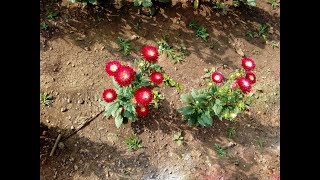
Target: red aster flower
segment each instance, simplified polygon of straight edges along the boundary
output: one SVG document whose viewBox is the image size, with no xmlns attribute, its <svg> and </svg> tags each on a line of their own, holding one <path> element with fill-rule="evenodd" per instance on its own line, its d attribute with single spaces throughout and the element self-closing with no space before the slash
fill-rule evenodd
<svg viewBox="0 0 320 180">
<path fill-rule="evenodd" d="M 253 84 L 256 82 L 256 78 L 255 75 L 251 72 L 247 72 L 246 75 L 246 79 L 248 79 L 252 85 Z"/>
<path fill-rule="evenodd" d="M 122 66 L 120 62 L 115 60 L 111 61 L 109 61 L 106 65 L 105 70 L 107 74 L 111 76 L 115 76 L 119 70 L 120 67 Z"/>
<path fill-rule="evenodd" d="M 134 80 L 135 74 L 135 72 L 131 67 L 127 66 L 121 66 L 118 71 L 116 75 L 114 76 L 117 83 L 121 86 L 126 86 L 130 85 L 130 83 Z"/>
<path fill-rule="evenodd" d="M 105 89 L 103 92 L 103 99 L 107 102 L 109 103 L 114 101 L 117 97 L 117 94 L 115 90 L 111 89 Z"/>
<path fill-rule="evenodd" d="M 151 89 L 146 87 L 141 87 L 135 91 L 134 96 L 137 102 L 142 105 L 145 106 L 146 106 L 152 101 L 153 97 Z"/>
<path fill-rule="evenodd" d="M 141 53 L 143 57 L 146 61 L 153 62 L 155 62 L 157 59 L 159 55 L 158 56 L 158 51 L 156 47 L 152 46 L 145 46 L 141 49 Z"/>
<path fill-rule="evenodd" d="M 223 80 L 223 76 L 221 72 L 217 71 L 213 73 L 211 77 L 212 81 L 216 83 L 221 83 Z"/>
<path fill-rule="evenodd" d="M 252 87 L 251 88 L 251 84 L 249 80 L 245 78 L 241 77 L 240 77 L 236 79 L 238 85 L 242 91 L 243 93 L 247 93 L 250 92 Z"/>
<path fill-rule="evenodd" d="M 151 81 L 156 84 L 161 84 L 163 82 L 164 78 L 162 74 L 163 73 L 157 72 L 153 72 L 152 74 L 151 72 L 150 79 Z"/>
<path fill-rule="evenodd" d="M 136 108 L 135 109 L 139 117 L 144 117 L 148 115 L 149 110 L 148 106 L 136 106 Z"/>
<path fill-rule="evenodd" d="M 252 71 L 255 67 L 255 63 L 252 59 L 248 58 L 243 58 L 242 60 L 242 64 L 243 68 L 247 71 Z"/>
</svg>

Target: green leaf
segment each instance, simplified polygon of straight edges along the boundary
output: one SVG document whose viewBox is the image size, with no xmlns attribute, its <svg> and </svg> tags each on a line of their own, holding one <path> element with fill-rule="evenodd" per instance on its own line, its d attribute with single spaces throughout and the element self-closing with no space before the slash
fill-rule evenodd
<svg viewBox="0 0 320 180">
<path fill-rule="evenodd" d="M 206 112 L 199 117 L 198 116 L 198 121 L 200 125 L 204 126 L 208 126 L 208 125 L 212 126 L 213 121 L 210 115 L 209 111 L 206 111 Z"/>
<path fill-rule="evenodd" d="M 247 0 L 247 4 L 250 6 L 256 6 L 256 0 Z"/>
<path fill-rule="evenodd" d="M 216 103 L 215 105 L 214 103 L 213 110 L 216 115 L 219 115 L 221 112 L 223 108 L 221 105 Z"/>
<path fill-rule="evenodd" d="M 88 0 L 88 2 L 94 5 L 97 5 L 97 0 Z"/>
<path fill-rule="evenodd" d="M 197 9 L 199 5 L 199 0 L 195 0 L 194 3 L 194 8 Z"/>
<path fill-rule="evenodd" d="M 115 124 L 118 129 L 122 124 L 123 122 L 123 117 L 121 115 L 117 115 L 115 118 Z"/>
<path fill-rule="evenodd" d="M 179 140 L 175 142 L 178 144 L 176 145 L 181 146 L 182 145 L 183 141 Z"/>
<path fill-rule="evenodd" d="M 113 102 L 111 103 L 110 104 L 110 105 L 106 107 L 105 111 L 106 109 L 106 111 L 104 115 L 108 118 L 110 115 L 114 114 L 114 113 L 119 107 L 119 106 L 118 102 Z"/>
<path fill-rule="evenodd" d="M 183 107 L 182 107 L 177 110 L 182 113 L 184 115 L 190 115 L 194 113 L 195 112 L 193 108 L 194 107 L 189 106 Z"/>
<path fill-rule="evenodd" d="M 193 102 L 194 101 L 193 98 L 190 93 L 186 93 L 188 94 L 182 94 L 181 97 L 181 101 L 185 103 L 189 103 L 188 104 Z"/>
<path fill-rule="evenodd" d="M 141 0 L 134 0 L 134 6 L 140 6 L 142 2 Z"/>
<path fill-rule="evenodd" d="M 145 7 L 151 7 L 152 5 L 152 4 L 151 0 L 142 0 L 142 6 Z"/>
</svg>

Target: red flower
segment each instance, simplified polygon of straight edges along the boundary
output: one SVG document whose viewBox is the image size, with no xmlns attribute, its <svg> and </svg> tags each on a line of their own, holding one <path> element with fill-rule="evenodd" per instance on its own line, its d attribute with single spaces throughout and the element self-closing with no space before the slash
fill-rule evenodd
<svg viewBox="0 0 320 180">
<path fill-rule="evenodd" d="M 135 74 L 135 72 L 131 67 L 127 66 L 121 66 L 118 71 L 116 75 L 114 76 L 117 83 L 121 86 L 126 86 L 130 85 L 130 83 L 134 80 Z"/>
<path fill-rule="evenodd" d="M 107 102 L 109 103 L 114 101 L 117 97 L 117 94 L 115 90 L 111 89 L 105 89 L 103 92 L 103 99 Z"/>
<path fill-rule="evenodd" d="M 243 68 L 247 71 L 252 71 L 255 67 L 255 63 L 252 59 L 248 58 L 243 58 L 242 60 L 242 64 Z"/>
<path fill-rule="evenodd" d="M 244 93 L 246 93 L 250 92 L 252 87 L 251 88 L 251 84 L 249 80 L 245 78 L 241 77 L 240 77 L 236 79 L 237 83 L 242 91 Z"/>
<path fill-rule="evenodd" d="M 141 87 L 135 91 L 134 96 L 137 102 L 142 105 L 145 106 L 146 106 L 152 101 L 153 97 L 151 89 L 146 87 Z"/>
<path fill-rule="evenodd" d="M 247 72 L 246 75 L 246 79 L 248 79 L 252 85 L 253 84 L 256 82 L 256 76 L 251 72 Z"/>
<path fill-rule="evenodd" d="M 223 76 L 221 72 L 217 71 L 213 73 L 211 77 L 212 81 L 216 83 L 221 83 L 223 80 Z"/>
<path fill-rule="evenodd" d="M 156 84 L 161 84 L 163 82 L 164 78 L 162 74 L 163 73 L 157 72 L 153 72 L 152 74 L 151 72 L 150 79 L 151 81 Z"/>
<path fill-rule="evenodd" d="M 111 61 L 109 61 L 106 65 L 105 70 L 107 74 L 111 76 L 115 76 L 119 70 L 120 67 L 122 66 L 120 62 L 115 60 Z"/>
<path fill-rule="evenodd" d="M 155 62 L 157 59 L 159 55 L 158 56 L 158 51 L 156 47 L 152 46 L 144 46 L 141 50 L 142 55 L 145 60 L 151 62 Z"/>
<path fill-rule="evenodd" d="M 144 117 L 148 115 L 149 110 L 148 106 L 136 106 L 136 108 L 135 109 L 139 117 Z"/>
</svg>

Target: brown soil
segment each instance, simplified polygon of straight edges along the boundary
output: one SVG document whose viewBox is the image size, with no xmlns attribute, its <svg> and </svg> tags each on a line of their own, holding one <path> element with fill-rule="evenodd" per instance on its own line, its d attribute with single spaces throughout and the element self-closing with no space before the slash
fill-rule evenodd
<svg viewBox="0 0 320 180">
<path fill-rule="evenodd" d="M 207 5 L 201 5 L 197 11 L 191 6 L 178 4 L 172 7 L 161 7 L 155 17 L 148 17 L 137 13 L 138 9 L 129 4 L 118 10 L 112 7 L 91 7 L 83 8 L 66 6 L 64 2 L 41 0 L 41 22 L 45 21 L 50 25 L 48 30 L 41 30 L 40 68 L 41 92 L 48 92 L 54 98 L 50 106 L 41 106 L 40 150 L 41 180 L 59 179 L 63 180 L 102 179 L 148 179 L 171 180 L 198 179 L 202 180 L 251 179 L 267 180 L 279 178 L 280 166 L 280 48 L 274 49 L 260 38 L 248 39 L 246 32 L 253 31 L 262 23 L 267 23 L 271 28 L 268 35 L 268 41 L 280 42 L 280 10 L 271 10 L 271 6 L 264 1 L 258 1 L 255 8 L 237 8 L 225 15 Z M 160 56 L 159 63 L 166 72 L 186 87 L 182 91 L 162 86 L 161 91 L 165 97 L 159 109 L 153 109 L 149 116 L 137 122 L 125 125 L 118 129 L 114 126 L 114 119 L 107 119 L 101 115 L 77 133 L 61 143 L 51 158 L 49 154 L 59 132 L 65 135 L 82 124 L 84 120 L 99 113 L 103 108 L 98 102 L 104 89 L 112 86 L 111 78 L 107 77 L 104 71 L 105 63 L 112 59 L 118 59 L 127 64 L 133 64 L 134 58 L 138 57 L 140 48 L 146 44 L 155 45 L 164 33 L 168 35 L 169 42 L 177 46 L 185 45 L 189 53 L 182 63 L 174 65 L 170 59 Z M 240 67 L 241 56 L 234 50 L 240 48 L 245 55 L 254 59 L 257 65 L 255 70 L 257 82 L 253 91 L 255 97 L 252 106 L 251 113 L 238 116 L 235 122 L 215 121 L 212 128 L 188 127 L 176 110 L 183 105 L 179 100 L 181 94 L 205 86 L 206 82 L 200 78 L 204 73 L 204 69 L 219 66 L 223 64 L 227 66 L 225 73 Z M 189 22 L 195 19 L 207 28 L 210 35 L 209 41 L 206 43 L 197 38 L 188 26 Z M 135 50 L 129 56 L 125 56 L 119 51 L 116 42 L 118 36 L 128 39 L 134 35 L 141 37 L 131 42 Z M 124 139 L 136 132 L 142 140 L 143 147 L 133 152 L 127 150 Z M 237 144 L 229 149 L 226 157 L 218 158 L 213 148 L 215 143 L 225 146 L 231 143 Z M 181 130 L 185 139 L 183 146 L 178 146 L 173 140 L 173 134 Z M 47 20 L 46 16 L 49 11 L 59 11 L 59 16 L 53 20 Z M 225 130 L 231 126 L 236 128 L 235 137 L 229 138 Z M 137 30 L 134 26 L 141 19 L 141 29 Z M 215 45 L 213 49 L 208 48 L 211 43 Z M 61 108 L 67 108 L 64 113 Z"/>
</svg>

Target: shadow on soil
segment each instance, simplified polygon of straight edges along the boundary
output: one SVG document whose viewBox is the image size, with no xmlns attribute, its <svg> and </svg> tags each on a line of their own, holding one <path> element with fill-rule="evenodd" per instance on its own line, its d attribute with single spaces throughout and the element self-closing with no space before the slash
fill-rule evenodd
<svg viewBox="0 0 320 180">
<path fill-rule="evenodd" d="M 63 38 L 67 37 L 72 40 L 74 44 L 84 49 L 95 43 L 103 44 L 106 50 L 116 57 L 120 56 L 122 60 L 130 61 L 139 54 L 139 50 L 143 45 L 148 44 L 156 45 L 156 41 L 160 40 L 163 34 L 167 35 L 169 43 L 176 47 L 187 47 L 187 52 L 195 54 L 206 63 L 212 63 L 225 64 L 231 67 L 235 67 L 233 57 L 223 57 L 228 49 L 234 49 L 234 44 L 237 38 L 246 38 L 250 43 L 256 47 L 263 48 L 266 46 L 261 37 L 250 39 L 245 33 L 256 31 L 259 25 L 265 23 L 273 28 L 273 34 L 267 34 L 269 40 L 280 41 L 279 33 L 280 27 L 279 18 L 271 15 L 258 7 L 249 8 L 245 7 L 239 7 L 226 15 L 222 15 L 220 11 L 212 8 L 212 4 L 202 4 L 198 10 L 194 10 L 192 6 L 183 8 L 180 3 L 172 7 L 165 6 L 161 8 L 156 3 L 157 14 L 153 18 L 137 13 L 139 9 L 131 4 L 126 4 L 120 9 L 116 9 L 109 3 L 103 6 L 88 6 L 82 9 L 78 7 L 69 8 L 59 5 L 62 3 L 46 0 L 40 0 L 41 14 L 41 22 L 46 22 L 49 26 L 48 30 L 41 30 L 41 35 L 47 39 L 41 42 L 41 47 L 44 51 L 48 49 L 45 41 L 57 38 Z M 140 39 L 130 41 L 134 49 L 129 56 L 125 56 L 120 52 L 116 43 L 119 36 L 129 40 L 132 35 L 138 35 Z M 210 34 L 207 42 L 205 42 L 195 36 L 195 34 L 189 27 L 189 23 L 193 20 L 197 20 L 199 24 L 205 26 Z M 50 21 L 47 17 L 48 13 L 59 12 L 59 15 L 54 19 Z"/>
</svg>

